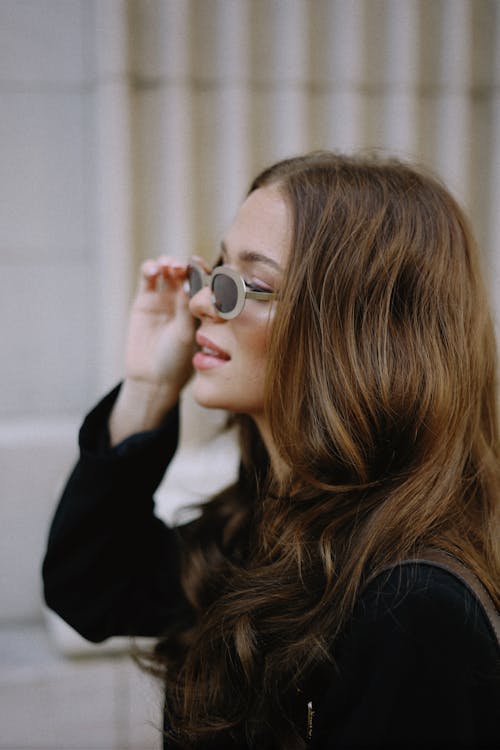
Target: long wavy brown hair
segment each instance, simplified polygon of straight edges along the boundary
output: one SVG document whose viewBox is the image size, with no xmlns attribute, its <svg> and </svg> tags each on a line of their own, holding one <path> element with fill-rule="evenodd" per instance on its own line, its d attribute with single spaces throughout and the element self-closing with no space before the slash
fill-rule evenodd
<svg viewBox="0 0 500 750">
<path fill-rule="evenodd" d="M 479 254 L 463 212 L 438 180 L 401 162 L 343 156 L 322 152 L 279 162 L 256 178 L 249 191 L 271 184 L 277 184 L 289 206 L 293 228 L 290 256 L 274 317 L 267 373 L 266 410 L 276 447 L 291 473 L 279 483 L 270 473 L 269 461 L 258 431 L 249 419 L 241 416 L 242 466 L 238 482 L 203 506 L 200 518 L 180 531 L 183 541 L 182 582 L 187 604 L 184 613 L 155 648 L 154 660 L 165 678 L 167 714 L 172 742 L 181 748 L 305 748 L 305 718 L 301 712 L 318 674 L 335 660 L 336 643 L 367 580 L 380 568 L 432 546 L 449 551 L 476 572 L 498 604 L 500 572 L 499 531 L 500 450 L 496 396 L 496 360 L 493 328 L 480 269 Z"/>
</svg>

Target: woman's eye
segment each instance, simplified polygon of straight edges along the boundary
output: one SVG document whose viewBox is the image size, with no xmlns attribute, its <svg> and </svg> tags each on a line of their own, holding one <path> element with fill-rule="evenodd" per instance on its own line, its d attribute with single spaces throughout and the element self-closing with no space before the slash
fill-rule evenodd
<svg viewBox="0 0 500 750">
<path fill-rule="evenodd" d="M 246 288 L 250 291 L 257 292 L 271 292 L 273 291 L 269 286 L 264 284 L 260 284 L 256 282 L 250 282 L 245 279 L 244 280 Z"/>
</svg>

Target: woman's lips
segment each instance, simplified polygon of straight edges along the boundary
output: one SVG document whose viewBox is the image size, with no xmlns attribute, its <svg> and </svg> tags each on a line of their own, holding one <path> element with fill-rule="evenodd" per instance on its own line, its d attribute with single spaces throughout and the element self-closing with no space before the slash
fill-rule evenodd
<svg viewBox="0 0 500 750">
<path fill-rule="evenodd" d="M 209 339 L 197 332 L 196 341 L 201 350 L 195 353 L 192 361 L 195 369 L 204 370 L 218 366 L 230 360 L 230 355 Z"/>
</svg>

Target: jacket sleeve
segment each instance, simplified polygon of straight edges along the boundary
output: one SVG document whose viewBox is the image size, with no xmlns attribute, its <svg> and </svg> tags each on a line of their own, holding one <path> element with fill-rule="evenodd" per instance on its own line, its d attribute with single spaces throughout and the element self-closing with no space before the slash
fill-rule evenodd
<svg viewBox="0 0 500 750">
<path fill-rule="evenodd" d="M 119 386 L 91 412 L 83 423 L 79 436 L 80 458 L 69 478 L 52 521 L 43 566 L 43 583 L 46 603 L 85 638 L 97 642 L 116 635 L 158 636 L 171 619 L 186 608 L 179 582 L 179 535 L 175 529 L 167 527 L 154 513 L 153 494 L 177 448 L 178 426 L 178 407 L 172 409 L 159 429 L 129 437 L 117 446 L 110 448 L 107 426 L 108 417 L 118 392 Z"/>
<path fill-rule="evenodd" d="M 478 602 L 462 584 L 446 572 L 420 565 L 418 573 L 397 568 L 365 596 L 337 653 L 337 673 L 318 698 L 314 732 L 313 750 L 386 750 L 392 748 L 411 750 L 491 750 L 500 746 L 500 656 L 496 639 Z"/>
</svg>

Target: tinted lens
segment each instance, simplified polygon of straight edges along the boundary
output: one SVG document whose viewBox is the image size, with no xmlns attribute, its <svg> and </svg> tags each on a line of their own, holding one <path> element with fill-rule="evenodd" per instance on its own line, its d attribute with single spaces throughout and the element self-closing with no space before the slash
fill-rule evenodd
<svg viewBox="0 0 500 750">
<path fill-rule="evenodd" d="M 214 299 L 214 303 L 217 310 L 222 313 L 230 313 L 236 306 L 238 298 L 238 289 L 236 284 L 232 278 L 221 273 L 214 277 L 212 281 L 212 290 Z"/>
<path fill-rule="evenodd" d="M 194 266 L 190 266 L 189 271 L 188 279 L 189 283 L 189 293 L 191 297 L 192 297 L 199 292 L 203 285 L 203 280 L 201 275 L 198 269 Z"/>
</svg>

